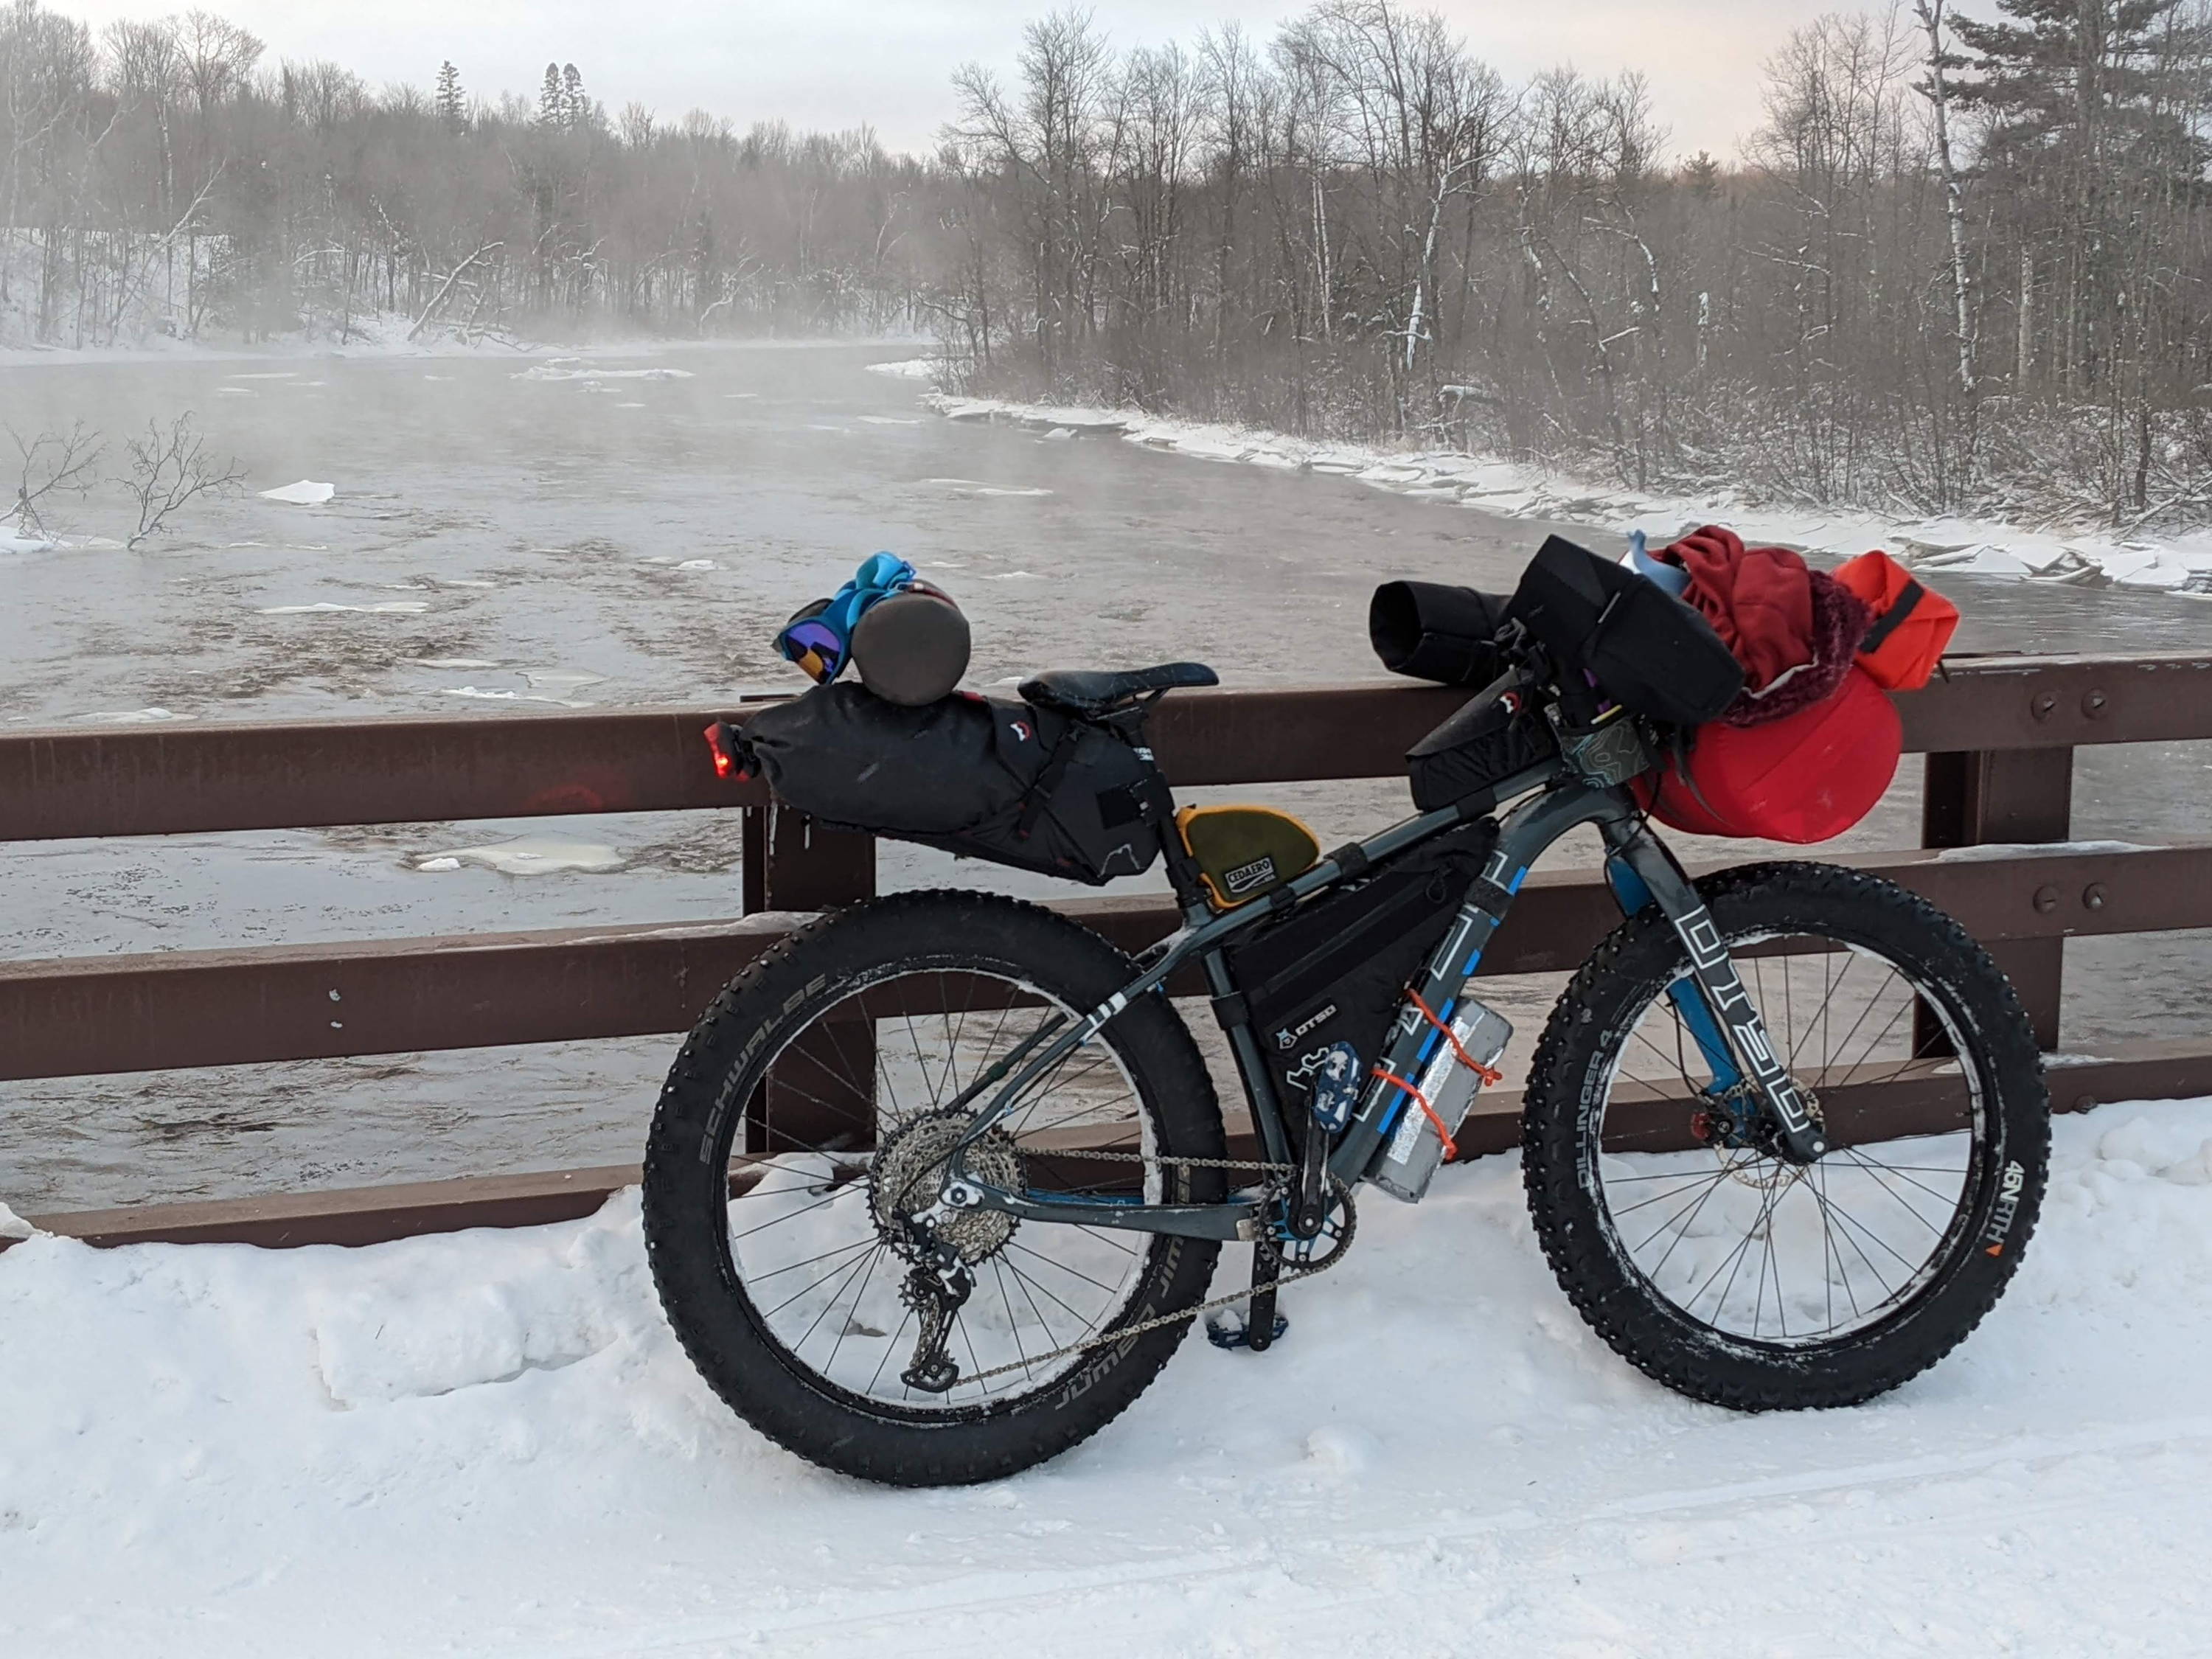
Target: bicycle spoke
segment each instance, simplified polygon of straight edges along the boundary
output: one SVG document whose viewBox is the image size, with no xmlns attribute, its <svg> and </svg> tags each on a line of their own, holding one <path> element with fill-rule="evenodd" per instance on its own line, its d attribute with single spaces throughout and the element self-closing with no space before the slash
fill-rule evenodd
<svg viewBox="0 0 2212 1659">
<path fill-rule="evenodd" d="M 1750 1340 L 1800 1347 L 1875 1322 L 1923 1281 L 1953 1237 L 1975 1152 L 1968 1145 L 1958 1166 L 1943 1166 L 1935 1141 L 1899 1145 L 1896 1162 L 1849 1142 L 1849 1118 L 1826 1158 L 1802 1169 L 1749 1148 L 1720 1152 L 1718 1167 L 1695 1170 L 1677 1152 L 1622 1152 L 1600 1114 L 1587 1155 L 1604 1159 L 1596 1186 L 1620 1252 L 1656 1294 L 1698 1322 Z M 1914 1008 L 1933 1005 L 1912 975 L 1869 950 L 1825 948 L 1823 934 L 1790 925 L 1729 939 L 1746 990 L 1765 1020 L 1774 1051 L 1817 1102 L 1820 1091 L 1849 1089 L 1846 1102 L 1867 1098 L 1886 1086 L 1919 1089 L 1923 1073 L 1965 1091 L 1964 1111 L 1978 1112 L 1979 1080 L 1968 1071 L 1929 1070 L 1941 1040 L 1901 1041 Z M 1693 1101 L 1705 1091 L 1690 1073 L 1704 1053 L 1668 990 L 1694 983 L 1683 975 L 1657 985 L 1638 1017 L 1626 1023 L 1611 1054 L 1616 1116 L 1648 1112 L 1680 1086 Z M 1664 1105 L 1656 1117 L 1636 1116 L 1622 1134 L 1682 1133 L 1690 1125 L 1668 1127 Z M 1802 936 L 1806 947 L 1753 955 L 1747 947 Z M 1759 1138 L 1755 1123 L 1733 1133 Z"/>
<path fill-rule="evenodd" d="M 853 1193 L 865 1190 L 858 1186 L 842 1187 L 830 1194 L 798 1210 L 777 1216 L 732 1236 L 732 1244 L 763 1230 L 788 1222 L 822 1208 Z"/>
<path fill-rule="evenodd" d="M 782 1123 L 746 1124 L 760 1152 L 730 1153 L 731 1172 L 754 1171 L 732 1200 L 726 1248 L 757 1319 L 793 1364 L 876 1399 L 921 1412 L 953 1412 L 1051 1384 L 1088 1338 L 1115 1318 L 1153 1269 L 1150 1249 L 1090 1226 L 1023 1239 L 969 1231 L 961 1250 L 969 1294 L 950 1316 L 944 1340 L 963 1372 L 948 1401 L 903 1382 L 921 1326 L 918 1310 L 905 1305 L 888 1340 L 872 1327 L 889 1323 L 888 1281 L 897 1276 L 902 1304 L 913 1261 L 884 1218 L 926 1202 L 935 1146 L 901 1164 L 902 1179 L 890 1182 L 881 1158 L 927 1116 L 1008 1057 L 1043 1045 L 1078 1016 L 1030 988 L 968 969 L 928 966 L 900 981 L 878 980 L 829 1000 L 761 1069 L 782 1110 L 838 1126 L 836 1150 L 807 1145 Z M 1070 1194 L 1158 1188 L 1160 1170 L 1146 1156 L 1150 1121 L 1118 1049 L 1101 1042 L 1060 1054 L 990 1130 L 1001 1170 L 1016 1180 Z M 1083 1152 L 1121 1148 L 1140 1161 L 1082 1165 Z M 861 1336 L 883 1346 L 872 1359 L 848 1360 Z M 1033 1144 L 1057 1133 L 1086 1144 L 1066 1148 Z"/>
<path fill-rule="evenodd" d="M 865 1299 L 868 1285 L 872 1280 L 876 1266 L 879 1264 L 885 1249 L 881 1246 L 869 1260 L 869 1265 L 854 1295 L 853 1311 L 841 1328 L 828 1359 L 822 1369 L 825 1376 L 834 1372 L 838 1354 L 847 1336 L 852 1334 L 852 1328 L 858 1320 L 859 1310 Z"/>
<path fill-rule="evenodd" d="M 1009 1243 L 1009 1249 L 1081 1279 L 1107 1293 L 1109 1297 L 1114 1294 L 1113 1288 L 1053 1257 L 1048 1256 L 1015 1243 Z"/>
</svg>

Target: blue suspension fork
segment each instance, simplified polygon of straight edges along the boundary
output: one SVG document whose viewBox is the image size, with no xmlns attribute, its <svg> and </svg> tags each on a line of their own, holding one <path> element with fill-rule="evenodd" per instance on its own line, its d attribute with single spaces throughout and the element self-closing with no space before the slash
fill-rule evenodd
<svg viewBox="0 0 2212 1659">
<path fill-rule="evenodd" d="M 1704 1092 L 1717 1097 L 1741 1084 L 1743 1075 L 1729 1048 L 1727 1041 L 1700 986 L 1692 976 L 1686 975 L 1669 985 L 1665 994 L 1695 1041 L 1711 1077 Z M 1607 878 L 1624 915 L 1632 916 L 1656 902 L 1648 885 L 1620 854 L 1609 854 L 1606 866 Z"/>
<path fill-rule="evenodd" d="M 1599 826 L 1609 849 L 1608 878 L 1626 908 L 1632 891 L 1659 907 L 1689 956 L 1691 972 L 1667 991 L 1715 1075 L 1707 1092 L 1716 1094 L 1747 1080 L 1757 1094 L 1777 1132 L 1777 1152 L 1790 1164 L 1810 1164 L 1826 1152 L 1826 1129 L 1816 1121 L 1778 1054 L 1740 977 L 1716 923 L 1694 887 L 1668 851 L 1638 823 L 1618 819 Z"/>
</svg>

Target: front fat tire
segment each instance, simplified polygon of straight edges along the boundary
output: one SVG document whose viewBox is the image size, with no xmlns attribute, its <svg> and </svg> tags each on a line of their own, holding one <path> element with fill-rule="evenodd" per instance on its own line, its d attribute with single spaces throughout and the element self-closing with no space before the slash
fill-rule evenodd
<svg viewBox="0 0 2212 1659">
<path fill-rule="evenodd" d="M 1670 924 L 1652 907 L 1621 924 L 1584 965 L 1554 1007 L 1534 1060 L 1523 1121 L 1524 1185 L 1536 1233 L 1559 1284 L 1592 1328 L 1623 1358 L 1665 1386 L 1699 1401 L 1745 1411 L 1855 1405 L 1895 1388 L 1934 1364 L 1968 1335 L 2001 1296 L 2033 1230 L 2045 1181 L 2050 1140 L 2048 1095 L 2032 1028 L 2003 973 L 1954 920 L 1904 888 L 1853 870 L 1809 863 L 1775 863 L 1725 871 L 1697 884 L 1723 937 L 1802 929 L 1879 948 L 1941 1000 L 1976 1050 L 1990 1141 L 1976 1162 L 1967 1224 L 1926 1283 L 1893 1314 L 1831 1342 L 1791 1347 L 1752 1341 L 1697 1321 L 1654 1290 L 1632 1264 L 1594 1189 L 1592 1125 L 1609 1085 L 1610 1052 L 1627 1022 L 1688 964 Z M 2014 1212 L 2000 1255 L 1990 1255 L 1980 1242 L 2009 1164 L 2021 1171 Z"/>
<path fill-rule="evenodd" d="M 836 1002 L 841 982 L 892 963 L 953 971 L 963 966 L 1014 974 L 1079 1012 L 1099 1005 L 1138 974 L 1129 958 L 1096 933 L 1040 907 L 993 895 L 930 890 L 872 901 L 823 918 L 766 954 L 725 989 L 688 1037 L 665 1084 L 650 1131 L 643 1182 L 644 1234 L 649 1261 L 670 1324 L 702 1375 L 729 1407 L 769 1437 L 811 1462 L 868 1480 L 908 1487 L 966 1484 L 1006 1476 L 1049 1459 L 1097 1431 L 1134 1401 L 1181 1344 L 1188 1319 L 1097 1348 L 1038 1394 L 951 1413 L 903 1413 L 836 1389 L 795 1360 L 763 1330 L 735 1280 L 727 1249 L 726 1164 L 744 1112 L 730 1110 L 811 1011 Z M 1208 1160 L 1226 1156 L 1219 1108 L 1199 1049 L 1170 1001 L 1158 994 L 1136 1000 L 1102 1031 L 1134 1085 L 1163 1155 Z M 1127 1325 L 1194 1307 L 1208 1290 L 1219 1247 L 1208 1240 L 1154 1238 L 1144 1273 L 1118 1322 Z M 1189 1201 L 1216 1201 L 1224 1194 L 1219 1170 L 1166 1171 Z"/>
</svg>

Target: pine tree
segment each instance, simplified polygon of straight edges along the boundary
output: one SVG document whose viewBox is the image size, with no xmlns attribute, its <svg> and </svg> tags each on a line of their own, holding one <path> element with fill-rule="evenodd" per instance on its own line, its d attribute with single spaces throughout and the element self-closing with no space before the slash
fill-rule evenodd
<svg viewBox="0 0 2212 1659">
<path fill-rule="evenodd" d="M 2146 295 L 2158 293 L 2168 274 L 2153 270 L 2172 207 L 2195 195 L 2211 151 L 2181 112 L 2192 100 L 2174 96 L 2179 81 L 2201 66 L 2212 39 L 2186 0 L 1996 0 L 2002 21 L 1954 20 L 1965 53 L 1946 58 L 1942 68 L 1967 72 L 1952 88 L 1957 103 L 1983 116 L 1980 167 L 2000 230 L 2017 244 L 2016 258 L 1996 261 L 1996 269 L 2018 268 L 2016 380 L 2035 359 L 2055 384 L 2075 392 L 2118 389 L 2116 374 L 2127 362 L 2140 374 L 2156 355 Z"/>
<path fill-rule="evenodd" d="M 2203 169 L 2208 153 L 2166 100 L 2172 65 L 2182 53 L 2203 51 L 2205 27 L 2184 12 L 2185 0 L 1996 0 L 2006 22 L 1954 17 L 1953 26 L 1972 58 L 1947 63 L 1945 68 L 1969 68 L 1979 77 L 1958 85 L 1959 100 L 1989 111 L 1986 155 L 1992 167 L 2018 174 L 2051 176 L 2053 169 L 2189 178 Z"/>
<path fill-rule="evenodd" d="M 574 130 L 582 130 L 589 125 L 590 103 L 584 91 L 580 74 L 572 62 L 563 67 L 562 93 L 564 125 Z"/>
<path fill-rule="evenodd" d="M 549 62 L 544 71 L 537 118 L 540 126 L 558 128 L 566 125 L 567 106 L 560 65 Z"/>
<path fill-rule="evenodd" d="M 465 96 L 456 66 L 449 60 L 441 63 L 436 80 L 435 106 L 440 119 L 449 131 L 459 131 L 465 126 L 467 119 Z"/>
</svg>

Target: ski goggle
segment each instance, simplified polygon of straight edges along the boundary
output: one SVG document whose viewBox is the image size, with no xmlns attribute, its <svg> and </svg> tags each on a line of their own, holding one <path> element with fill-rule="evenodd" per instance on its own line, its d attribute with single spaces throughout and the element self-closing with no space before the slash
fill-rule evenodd
<svg viewBox="0 0 2212 1659">
<path fill-rule="evenodd" d="M 823 599 L 801 609 L 778 634 L 775 643 L 780 653 L 818 684 L 825 684 L 836 678 L 844 664 L 848 643 L 842 634 L 821 616 L 830 602 Z"/>
</svg>

